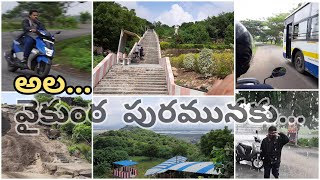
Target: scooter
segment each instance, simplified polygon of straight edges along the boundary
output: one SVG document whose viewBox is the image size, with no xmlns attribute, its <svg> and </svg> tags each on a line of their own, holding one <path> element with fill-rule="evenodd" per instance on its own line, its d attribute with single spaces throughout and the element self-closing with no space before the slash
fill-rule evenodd
<svg viewBox="0 0 320 180">
<path fill-rule="evenodd" d="M 252 165 L 253 168 L 257 169 L 261 169 L 263 166 L 263 162 L 260 155 L 261 151 L 260 152 L 261 141 L 258 136 L 258 131 L 256 131 L 257 136 L 254 136 L 254 143 L 253 141 L 252 145 L 247 145 L 243 143 L 238 143 L 236 147 L 236 159 L 237 163 L 241 163 L 239 162 L 245 160 L 247 161 L 251 161 Z"/>
<path fill-rule="evenodd" d="M 10 72 L 14 72 L 19 69 L 24 70 L 26 69 L 35 71 L 39 75 L 40 79 L 46 77 L 49 73 L 51 68 L 54 51 L 54 43 L 55 39 L 54 35 L 62 33 L 59 31 L 52 35 L 47 31 L 45 30 L 39 30 L 39 28 L 36 32 L 38 36 L 37 36 L 35 40 L 36 42 L 35 46 L 32 50 L 26 62 L 22 62 L 24 56 L 23 51 L 24 47 L 23 40 L 23 35 L 13 41 L 12 45 L 12 49 L 9 51 L 4 53 L 4 56 L 7 61 L 7 67 Z"/>
<path fill-rule="evenodd" d="M 284 76 L 286 73 L 286 68 L 282 67 L 278 67 L 273 70 L 271 75 L 269 77 L 265 78 L 263 84 L 260 83 L 259 80 L 258 80 L 254 78 L 244 78 L 237 80 L 237 89 L 273 89 L 272 85 L 266 84 L 266 80 L 272 78 Z"/>
</svg>

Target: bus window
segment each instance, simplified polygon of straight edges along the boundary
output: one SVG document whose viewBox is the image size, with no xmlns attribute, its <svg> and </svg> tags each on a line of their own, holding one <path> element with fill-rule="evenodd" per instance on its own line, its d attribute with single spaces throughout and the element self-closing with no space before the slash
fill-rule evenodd
<svg viewBox="0 0 320 180">
<path fill-rule="evenodd" d="M 311 30 L 310 39 L 313 39 L 318 40 L 319 31 L 318 28 L 318 16 L 313 18 L 312 17 L 311 24 Z"/>
<path fill-rule="evenodd" d="M 307 35 L 307 21 L 302 21 L 304 22 L 300 22 L 299 24 L 294 25 L 294 28 L 293 39 L 296 39 L 301 40 L 306 39 Z"/>
<path fill-rule="evenodd" d="M 293 38 L 293 39 L 297 39 L 299 30 L 299 24 L 295 24 L 297 25 L 294 25 Z"/>
<path fill-rule="evenodd" d="M 309 4 L 307 5 L 297 12 L 296 13 L 295 15 L 294 13 L 294 21 L 297 22 L 301 21 L 301 20 L 305 19 L 305 18 L 310 16 L 311 4 Z"/>
</svg>

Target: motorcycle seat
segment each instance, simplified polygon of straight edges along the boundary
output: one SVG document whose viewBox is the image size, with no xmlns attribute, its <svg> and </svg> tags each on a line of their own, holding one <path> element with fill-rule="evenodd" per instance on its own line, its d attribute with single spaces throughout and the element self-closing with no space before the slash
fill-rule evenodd
<svg viewBox="0 0 320 180">
<path fill-rule="evenodd" d="M 247 153 L 250 152 L 251 152 L 252 148 L 253 147 L 240 143 L 238 144 L 243 147 Z"/>
</svg>

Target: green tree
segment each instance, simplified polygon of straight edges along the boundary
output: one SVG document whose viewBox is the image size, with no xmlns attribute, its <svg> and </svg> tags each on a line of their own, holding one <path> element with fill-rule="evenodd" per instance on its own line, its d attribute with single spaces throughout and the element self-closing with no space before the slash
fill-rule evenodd
<svg viewBox="0 0 320 180">
<path fill-rule="evenodd" d="M 89 144 L 91 144 L 91 140 L 92 138 L 91 133 L 92 129 L 91 126 L 84 123 L 85 124 L 79 124 L 75 126 L 74 125 L 72 138 L 77 142 L 85 142 Z"/>
<path fill-rule="evenodd" d="M 250 20 L 246 20 L 240 21 L 246 28 L 251 34 L 253 37 L 254 38 L 261 36 L 264 32 L 265 23 L 262 21 L 258 20 L 254 20 L 248 19 Z"/>
<path fill-rule="evenodd" d="M 107 177 L 107 175 L 111 170 L 111 164 L 106 162 L 102 162 L 104 163 L 101 163 L 97 165 L 96 164 L 93 168 L 93 174 L 94 178 L 103 178 Z"/>
<path fill-rule="evenodd" d="M 39 103 L 48 102 L 50 102 L 54 97 L 53 95 L 44 93 L 37 93 L 39 94 L 35 94 L 34 97 Z"/>
<path fill-rule="evenodd" d="M 90 20 L 91 20 L 91 14 L 90 13 L 86 11 L 87 12 L 81 12 L 80 15 L 80 20 L 82 24 L 88 23 L 86 22 Z"/>
<path fill-rule="evenodd" d="M 283 31 L 284 27 L 283 23 L 284 19 L 288 16 L 288 13 L 282 13 L 278 14 L 268 18 L 266 24 L 268 28 L 266 31 L 267 35 L 268 35 L 273 39 L 275 44 L 280 43 L 281 38 L 282 38 L 281 34 Z"/>
<path fill-rule="evenodd" d="M 234 44 L 234 26 L 235 25 L 231 24 L 229 25 L 228 25 L 226 30 L 225 37 L 225 43 L 228 44 Z"/>
<path fill-rule="evenodd" d="M 145 156 L 149 157 L 151 159 L 155 157 L 158 157 L 159 151 L 160 150 L 158 145 L 154 144 L 148 144 L 145 148 L 144 152 Z"/>
<path fill-rule="evenodd" d="M 246 92 L 241 92 L 237 95 L 237 99 L 241 97 L 245 98 L 247 103 L 252 102 L 258 102 L 264 98 L 269 98 L 271 105 L 275 106 L 280 114 L 287 117 L 292 116 L 299 117 L 297 116 L 303 115 L 306 119 L 304 125 L 310 129 L 318 129 L 318 114 L 319 116 L 318 107 L 318 92 L 289 91 L 267 92 L 261 92 L 250 91 Z"/>
<path fill-rule="evenodd" d="M 215 165 L 215 169 L 218 173 L 219 171 L 219 177 L 228 178 L 234 176 L 234 150 L 233 143 L 229 143 L 229 141 L 225 146 L 224 148 L 219 148 L 213 147 L 212 151 L 213 163 Z"/>
<path fill-rule="evenodd" d="M 39 18 L 42 21 L 46 21 L 52 27 L 54 23 L 56 18 L 66 13 L 67 9 L 72 2 L 18 2 L 18 5 L 11 10 L 4 14 L 4 17 L 9 18 L 13 18 L 17 17 L 20 18 L 21 14 L 32 9 L 34 9 L 38 10 L 41 15 Z"/>
<path fill-rule="evenodd" d="M 188 147 L 186 145 L 182 144 L 179 144 L 175 146 L 173 150 L 173 155 L 177 156 L 178 155 L 183 156 L 187 156 L 188 152 Z"/>
<path fill-rule="evenodd" d="M 109 49 L 113 51 L 117 51 L 121 30 L 124 29 L 135 33 L 141 35 L 145 32 L 145 28 L 152 24 L 147 21 L 136 16 L 135 10 L 128 10 L 127 8 L 120 5 L 114 2 L 95 2 L 94 5 L 93 21 L 94 39 L 94 43 L 96 46 L 100 46 L 105 49 Z"/>
<path fill-rule="evenodd" d="M 230 130 L 226 127 L 223 129 L 221 129 L 213 130 L 206 134 L 202 136 L 200 142 L 200 146 L 201 152 L 207 156 L 210 156 L 212 149 L 213 145 L 214 146 L 217 148 L 223 148 L 225 147 L 227 143 L 233 143 L 233 139 L 234 139 L 233 135 Z"/>
<path fill-rule="evenodd" d="M 76 106 L 84 107 L 88 107 L 88 101 L 84 100 L 81 96 L 78 96 L 74 98 L 73 101 L 74 102 Z"/>
</svg>

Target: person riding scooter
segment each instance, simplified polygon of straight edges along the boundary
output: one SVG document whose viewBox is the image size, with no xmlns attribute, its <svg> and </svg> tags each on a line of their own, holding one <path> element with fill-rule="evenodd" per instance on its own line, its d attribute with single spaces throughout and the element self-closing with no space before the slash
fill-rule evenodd
<svg viewBox="0 0 320 180">
<path fill-rule="evenodd" d="M 37 34 L 37 29 L 46 30 L 44 25 L 38 20 L 38 17 L 39 15 L 37 10 L 30 10 L 29 13 L 29 17 L 23 20 L 22 24 L 23 28 L 24 41 L 24 58 L 22 62 L 26 62 L 32 50 L 35 45 L 35 39 L 38 35 Z"/>
</svg>

